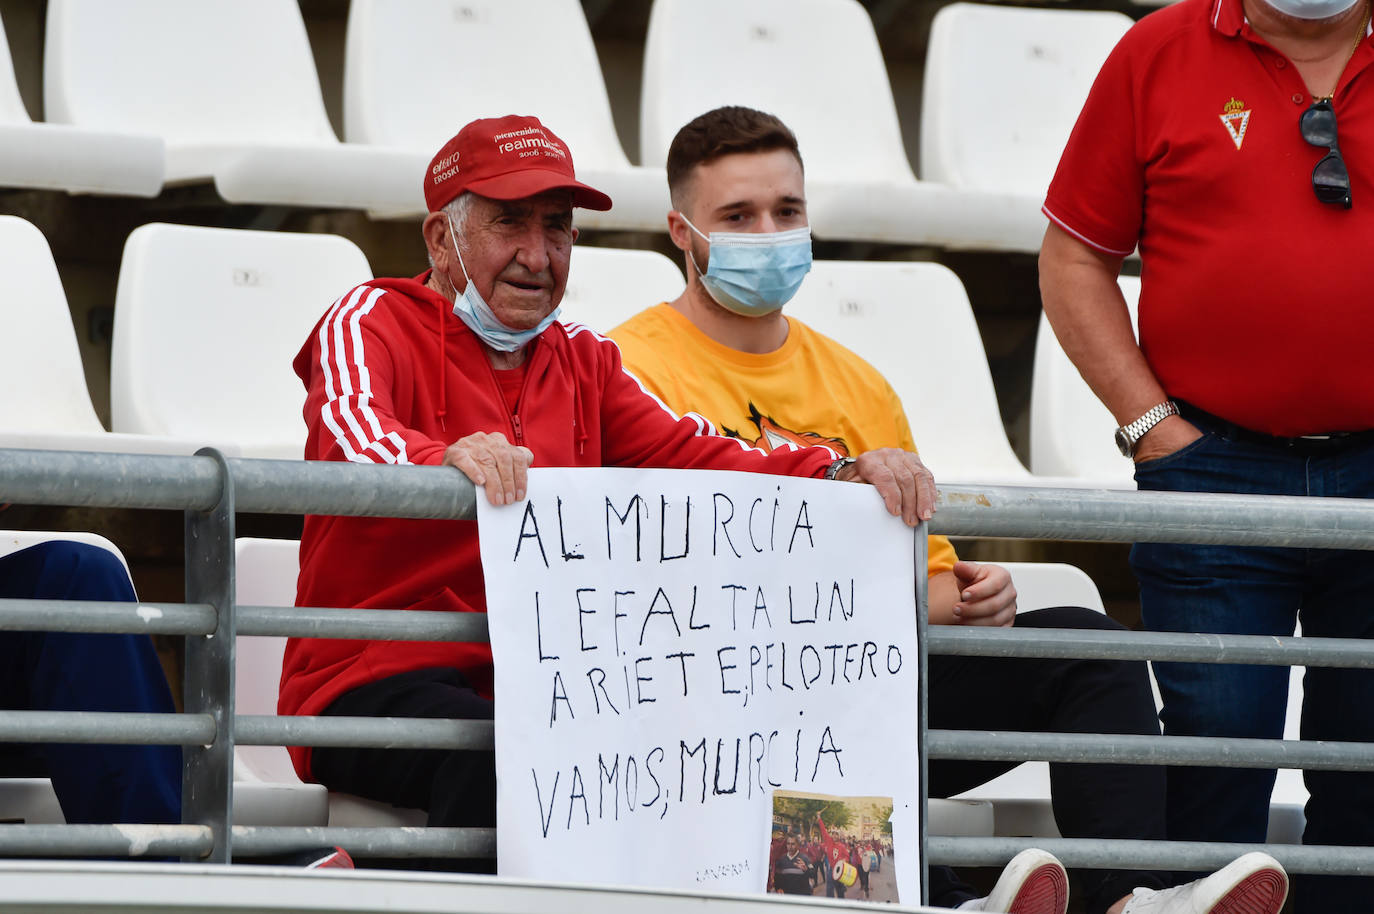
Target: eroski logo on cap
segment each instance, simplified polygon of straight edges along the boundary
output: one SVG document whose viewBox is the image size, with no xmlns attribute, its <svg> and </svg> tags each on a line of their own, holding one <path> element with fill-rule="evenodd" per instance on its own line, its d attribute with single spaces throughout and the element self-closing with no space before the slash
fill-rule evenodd
<svg viewBox="0 0 1374 914">
<path fill-rule="evenodd" d="M 495 135 L 493 139 L 500 153 L 520 152 L 520 157 L 542 154 L 565 158 L 567 154 L 561 146 L 548 140 L 544 130 L 538 127 L 527 127 L 520 130 Z"/>
<path fill-rule="evenodd" d="M 461 152 L 455 151 L 450 155 L 435 163 L 432 168 L 433 183 L 437 184 L 458 173 L 460 169 L 457 164 Z"/>
</svg>

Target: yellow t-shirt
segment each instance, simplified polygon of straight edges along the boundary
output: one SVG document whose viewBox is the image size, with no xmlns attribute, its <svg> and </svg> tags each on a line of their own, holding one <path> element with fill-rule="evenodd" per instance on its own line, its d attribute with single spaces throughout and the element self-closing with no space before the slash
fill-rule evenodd
<svg viewBox="0 0 1374 914">
<path fill-rule="evenodd" d="M 801 445 L 823 444 L 846 456 L 886 447 L 916 450 L 900 399 L 879 372 L 852 352 L 789 316 L 789 337 L 778 350 L 764 354 L 743 353 L 712 340 L 669 304 L 660 304 L 643 311 L 608 334 L 620 346 L 625 366 L 652 392 L 676 412 L 696 412 L 711 421 L 721 433 L 737 437 L 768 452 L 783 441 Z M 946 537 L 929 537 L 928 574 L 933 575 L 951 569 L 957 557 Z"/>
</svg>

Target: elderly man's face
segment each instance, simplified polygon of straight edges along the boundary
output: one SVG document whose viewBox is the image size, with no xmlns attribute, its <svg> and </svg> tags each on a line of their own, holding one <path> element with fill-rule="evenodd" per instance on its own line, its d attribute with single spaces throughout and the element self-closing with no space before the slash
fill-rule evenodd
<svg viewBox="0 0 1374 914">
<path fill-rule="evenodd" d="M 517 331 L 534 327 L 558 305 L 565 291 L 570 255 L 577 233 L 572 226 L 571 192 L 554 191 L 527 198 L 503 202 L 475 195 L 464 226 L 456 226 L 464 235 L 463 262 L 470 277 L 496 317 L 506 326 Z M 447 271 L 457 291 L 464 289 L 462 272 L 455 258 Z"/>
</svg>

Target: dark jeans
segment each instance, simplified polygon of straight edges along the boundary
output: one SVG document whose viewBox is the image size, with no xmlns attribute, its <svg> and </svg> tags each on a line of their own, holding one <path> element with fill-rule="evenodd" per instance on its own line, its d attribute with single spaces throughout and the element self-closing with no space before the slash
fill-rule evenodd
<svg viewBox="0 0 1374 914">
<path fill-rule="evenodd" d="M 1159 727 L 1145 663 L 1125 661 L 1037 659 L 931 656 L 929 675 L 929 726 L 933 729 L 955 729 L 1159 735 Z M 1056 763 L 1050 766 L 1052 804 L 1057 825 L 1065 837 L 1159 839 L 1164 836 L 1165 773 L 1163 768 L 1125 765 Z M 1164 888 L 1168 878 L 1159 872 L 1098 870 L 1074 873 L 1082 885 L 1088 914 L 1098 914 L 1137 887 Z M 947 797 L 982 784 L 1017 766 L 1018 762 L 982 762 L 947 760 L 929 763 L 930 796 Z M 1015 627 L 1122 630 L 1121 626 L 1102 614 L 1076 606 L 1023 612 L 1016 617 Z M 974 895 L 948 868 L 932 867 L 929 874 L 931 904 L 951 907 Z"/>
<path fill-rule="evenodd" d="M 33 632 L 4 632 L 0 634 L 0 707 L 10 710 L 174 712 L 172 697 L 150 638 L 134 635 Z M 68 823 L 178 823 L 181 817 L 181 749 L 176 746 L 61 744 L 0 744 L 0 771 L 9 776 L 48 776 Z M 129 578 L 119 561 L 104 549 L 65 541 L 50 541 L 0 558 L 0 598 L 129 601 L 136 599 Z"/>
<path fill-rule="evenodd" d="M 1363 638 L 1374 636 L 1374 555 L 1361 551 L 1159 544 L 1135 545 L 1130 559 L 1140 583 L 1143 621 L 1150 630 L 1291 635 L 1299 617 L 1305 636 Z M 1136 467 L 1138 488 L 1148 490 L 1374 498 L 1374 444 L 1311 453 L 1239 439 L 1202 419 L 1189 416 L 1206 434 L 1180 451 Z M 1280 738 L 1283 732 L 1289 675 L 1287 667 L 1157 663 L 1155 669 L 1164 704 L 1162 715 L 1166 734 Z M 1172 768 L 1168 780 L 1168 837 L 1183 840 L 1263 842 L 1275 771 L 1261 769 Z M 1374 671 L 1311 667 L 1304 677 L 1302 739 L 1368 741 L 1374 738 Z M 1311 771 L 1304 776 L 1310 794 L 1304 843 L 1364 846 L 1374 843 L 1374 773 Z M 1374 882 L 1367 878 L 1296 876 L 1293 888 L 1297 912 L 1367 912 Z"/>
<path fill-rule="evenodd" d="M 429 827 L 496 827 L 496 780 L 492 753 L 477 751 L 317 747 L 312 753 L 312 775 L 328 788 L 399 806 L 427 810 Z M 343 694 L 324 711 L 323 715 L 346 716 L 441 718 L 492 720 L 493 702 L 477 694 L 458 671 L 450 669 L 427 669 L 390 676 Z M 495 873 L 494 860 L 435 859 L 409 862 L 407 866 L 465 872 Z"/>
</svg>

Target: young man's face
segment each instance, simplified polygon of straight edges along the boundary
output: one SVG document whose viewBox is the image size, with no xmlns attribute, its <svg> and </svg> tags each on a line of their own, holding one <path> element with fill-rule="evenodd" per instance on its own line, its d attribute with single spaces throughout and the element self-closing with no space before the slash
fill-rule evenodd
<svg viewBox="0 0 1374 914">
<path fill-rule="evenodd" d="M 701 233 L 722 232 L 773 233 L 808 226 L 802 166 L 789 150 L 776 150 L 728 155 L 694 167 L 681 201 L 682 211 Z M 679 249 L 690 250 L 701 269 L 706 269 L 710 245 L 686 226 L 673 224 L 672 239 Z"/>
</svg>

